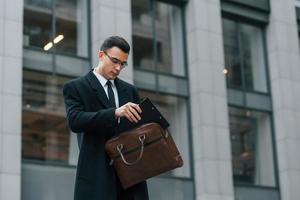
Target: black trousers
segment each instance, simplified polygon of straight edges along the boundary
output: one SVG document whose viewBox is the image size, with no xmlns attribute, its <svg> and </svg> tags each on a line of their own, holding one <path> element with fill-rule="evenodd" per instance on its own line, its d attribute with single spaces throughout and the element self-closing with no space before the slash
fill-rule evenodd
<svg viewBox="0 0 300 200">
<path fill-rule="evenodd" d="M 118 193 L 117 196 L 117 200 L 149 200 L 147 188 L 146 182 L 140 183 L 129 188 L 125 190 L 123 188 L 118 178 L 117 185 L 117 189 Z M 138 193 L 135 191 L 139 191 Z"/>
</svg>

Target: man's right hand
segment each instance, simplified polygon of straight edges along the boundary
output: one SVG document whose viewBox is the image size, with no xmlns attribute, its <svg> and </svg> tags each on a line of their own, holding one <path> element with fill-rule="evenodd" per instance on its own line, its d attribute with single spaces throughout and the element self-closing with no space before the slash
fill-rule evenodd
<svg viewBox="0 0 300 200">
<path fill-rule="evenodd" d="M 116 109 L 115 114 L 116 117 L 126 117 L 130 122 L 134 122 L 137 123 L 140 119 L 141 121 L 140 113 L 142 113 L 142 111 L 139 106 L 140 105 L 130 102 L 129 102 Z"/>
</svg>

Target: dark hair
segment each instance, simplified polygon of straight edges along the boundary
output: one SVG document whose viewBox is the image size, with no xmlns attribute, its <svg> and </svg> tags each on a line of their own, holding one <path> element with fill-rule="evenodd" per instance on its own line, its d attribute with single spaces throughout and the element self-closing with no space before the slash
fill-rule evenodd
<svg viewBox="0 0 300 200">
<path fill-rule="evenodd" d="M 104 42 L 102 44 L 100 49 L 101 51 L 105 51 L 113 47 L 117 47 L 123 51 L 123 52 L 128 54 L 130 50 L 130 47 L 127 41 L 123 38 L 119 36 L 111 36 L 104 40 Z"/>
</svg>

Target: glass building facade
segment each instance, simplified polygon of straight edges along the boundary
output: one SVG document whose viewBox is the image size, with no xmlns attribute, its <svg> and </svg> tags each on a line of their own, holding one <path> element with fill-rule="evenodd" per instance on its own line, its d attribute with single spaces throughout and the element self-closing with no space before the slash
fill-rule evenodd
<svg viewBox="0 0 300 200">
<path fill-rule="evenodd" d="M 76 135 L 69 130 L 66 119 L 62 90 L 64 84 L 71 79 L 81 76 L 97 65 L 97 53 L 103 40 L 110 35 L 121 35 L 128 40 L 132 48 L 128 61 L 129 65 L 121 74 L 121 78 L 134 84 L 138 89 L 140 96 L 150 98 L 171 124 L 169 129 L 184 159 L 184 166 L 148 180 L 150 200 L 198 200 L 217 199 L 240 200 L 294 200 L 300 196 L 300 160 L 298 155 L 300 144 L 299 128 L 300 114 L 298 102 L 300 91 L 300 5 L 299 0 L 283 3 L 273 0 L 230 0 L 210 1 L 188 0 L 133 0 L 129 1 L 79 0 L 3 0 L 0 5 L 0 199 L 32 200 L 73 199 L 73 194 L 77 160 L 79 152 Z"/>
<path fill-rule="evenodd" d="M 22 183 L 23 192 L 22 199 L 43 199 L 45 190 L 50 186 L 53 190 L 58 192 L 61 186 L 55 183 L 59 181 L 48 177 L 59 176 L 63 177 L 61 183 L 70 186 L 68 192 L 62 191 L 63 196 L 49 195 L 44 198 L 58 198 L 70 199 L 73 194 L 73 187 L 70 180 L 74 180 L 75 168 L 77 163 L 78 151 L 76 135 L 71 133 L 67 126 L 62 90 L 64 83 L 71 79 L 82 75 L 89 71 L 91 64 L 88 45 L 90 31 L 88 23 L 88 1 L 61 1 L 51 0 L 47 1 L 31 0 L 25 0 L 24 5 L 23 48 L 23 81 L 22 104 L 22 170 L 23 174 Z M 36 187 L 40 188 L 39 192 L 34 192 Z M 46 183 L 37 185 L 37 182 Z M 69 181 L 62 182 L 64 179 Z"/>
<path fill-rule="evenodd" d="M 81 75 L 89 70 L 90 64 L 88 53 L 88 17 L 87 2 L 83 1 L 33 1 L 29 0 L 24 2 L 24 22 L 23 37 L 24 43 L 23 72 L 22 125 L 22 155 L 23 159 L 64 164 L 75 164 L 69 162 L 73 159 L 71 150 L 73 144 L 70 135 L 65 119 L 65 112 L 62 94 L 62 88 L 65 82 L 73 78 Z M 54 45 L 49 49 L 45 51 L 45 46 L 49 44 Z M 55 42 L 59 35 L 63 37 L 61 41 Z M 37 15 L 41 17 L 36 18 Z"/>
</svg>

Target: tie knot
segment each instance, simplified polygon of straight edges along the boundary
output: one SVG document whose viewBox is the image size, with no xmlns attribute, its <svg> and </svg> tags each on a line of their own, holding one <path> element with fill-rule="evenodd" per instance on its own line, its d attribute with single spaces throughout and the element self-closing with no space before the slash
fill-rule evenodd
<svg viewBox="0 0 300 200">
<path fill-rule="evenodd" d="M 111 86 L 112 85 L 111 81 L 108 80 L 106 84 L 107 86 Z"/>
</svg>

